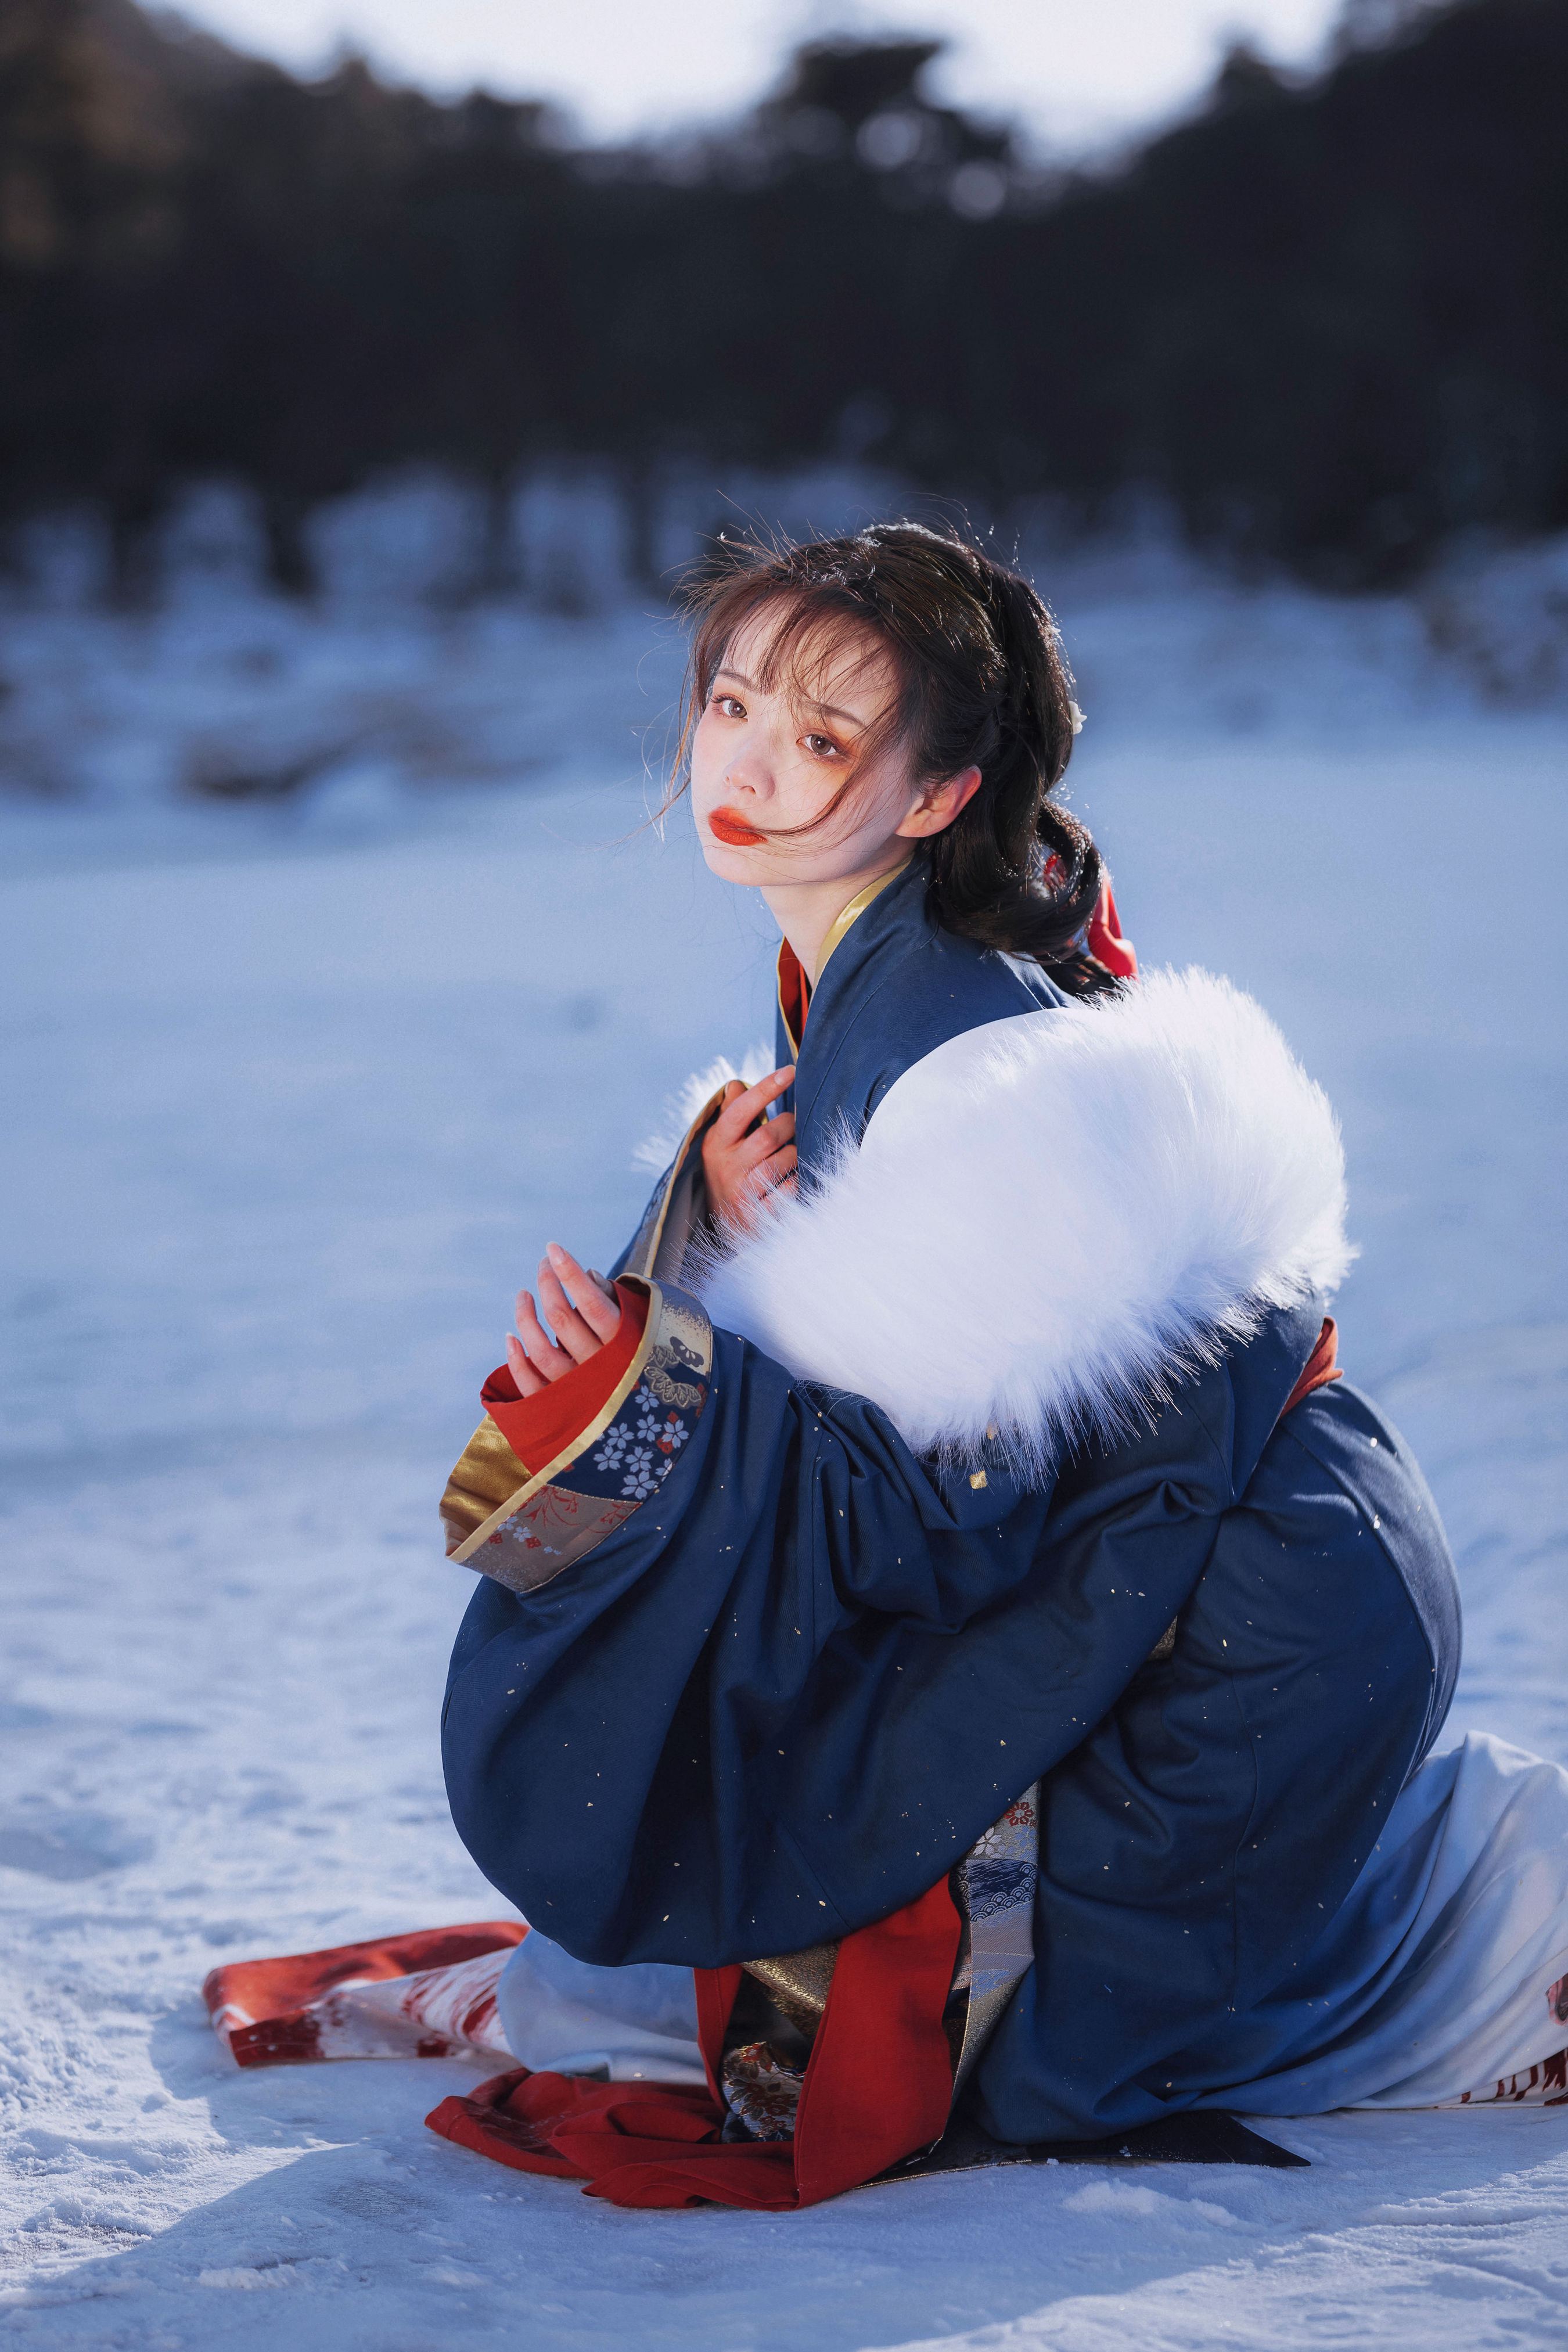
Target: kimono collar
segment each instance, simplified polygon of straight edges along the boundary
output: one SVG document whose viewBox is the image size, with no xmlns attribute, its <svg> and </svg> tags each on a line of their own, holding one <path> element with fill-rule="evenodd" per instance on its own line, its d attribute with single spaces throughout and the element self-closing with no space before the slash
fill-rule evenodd
<svg viewBox="0 0 1568 2352">
<path fill-rule="evenodd" d="M 787 938 L 780 943 L 777 967 L 779 1008 L 793 1051 L 798 1056 L 814 990 Z M 817 974 L 819 987 L 831 957 L 857 919 L 889 886 L 906 874 L 912 861 L 913 853 L 900 864 L 877 877 L 846 904 L 825 935 Z"/>
</svg>

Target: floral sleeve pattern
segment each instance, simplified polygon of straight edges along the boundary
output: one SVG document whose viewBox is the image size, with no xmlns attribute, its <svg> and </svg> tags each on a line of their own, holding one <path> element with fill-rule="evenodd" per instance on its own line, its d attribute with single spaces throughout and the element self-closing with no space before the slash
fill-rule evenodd
<svg viewBox="0 0 1568 2352">
<path fill-rule="evenodd" d="M 680 1410 L 664 1405 L 645 1381 L 630 1399 L 626 1412 L 605 1433 L 592 1458 L 595 1470 L 622 1477 L 621 1495 L 639 1502 L 651 1496 L 670 1472 L 679 1451 L 691 1432 Z"/>
</svg>

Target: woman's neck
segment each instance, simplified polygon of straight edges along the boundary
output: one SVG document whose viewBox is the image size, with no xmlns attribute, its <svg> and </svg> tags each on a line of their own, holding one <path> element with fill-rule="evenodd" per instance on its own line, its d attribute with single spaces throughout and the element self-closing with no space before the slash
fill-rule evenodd
<svg viewBox="0 0 1568 2352">
<path fill-rule="evenodd" d="M 851 901 L 873 884 L 897 871 L 907 862 L 912 848 L 908 842 L 897 837 L 880 860 L 851 875 L 817 882 L 762 886 L 761 894 L 814 989 L 819 977 L 823 946 L 836 921 Z"/>
</svg>

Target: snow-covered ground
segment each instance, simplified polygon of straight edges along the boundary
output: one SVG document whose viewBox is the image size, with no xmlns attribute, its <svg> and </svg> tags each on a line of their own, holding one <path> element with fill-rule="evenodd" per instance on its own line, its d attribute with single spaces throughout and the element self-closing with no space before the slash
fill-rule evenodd
<svg viewBox="0 0 1568 2352">
<path fill-rule="evenodd" d="M 0 1047 L 5 1118 L 0 1409 L 3 2032 L 10 2170 L 0 2321 L 21 2343 L 403 2352 L 468 2343 L 847 2352 L 931 2343 L 1089 2352 L 1123 2347 L 1548 2344 L 1568 2338 L 1568 2110 L 1323 2118 L 1278 2127 L 1311 2171 L 1043 2169 L 962 2176 L 857 2195 L 795 2217 L 618 2213 L 561 2184 L 506 2173 L 423 2132 L 423 2113 L 473 2070 L 434 2061 L 238 2073 L 207 2031 L 197 1987 L 216 1961 L 503 1911 L 457 1844 L 441 1790 L 436 1727 L 446 1654 L 469 1581 L 442 1561 L 434 1506 L 503 1330 L 508 1296 L 550 1234 L 603 1258 L 641 1204 L 630 1149 L 690 1066 L 766 1029 L 765 919 L 710 881 L 678 814 L 666 842 L 644 829 L 643 741 L 661 749 L 680 656 L 668 620 L 631 602 L 578 622 L 516 608 L 343 604 L 304 617 L 199 579 L 158 615 L 113 619 L 37 600 L 0 617 L 0 755 L 25 788 L 0 804 Z M 1491 702 L 1437 653 L 1417 608 L 1226 589 L 1145 555 L 1050 576 L 1091 715 L 1073 772 L 1142 957 L 1226 969 L 1273 1011 L 1343 1116 L 1361 1261 L 1341 1301 L 1342 1357 L 1416 1443 L 1446 1514 L 1466 1580 L 1467 1661 L 1450 1730 L 1482 1725 L 1568 1762 L 1564 1053 L 1568 715 Z"/>
</svg>

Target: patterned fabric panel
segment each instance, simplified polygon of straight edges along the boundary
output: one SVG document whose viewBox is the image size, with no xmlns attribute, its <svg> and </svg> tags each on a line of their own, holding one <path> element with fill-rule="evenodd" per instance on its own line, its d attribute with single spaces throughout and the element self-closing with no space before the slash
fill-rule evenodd
<svg viewBox="0 0 1568 2352">
<path fill-rule="evenodd" d="M 704 1391 L 697 1380 L 672 1378 L 668 1371 L 663 1375 L 645 1376 L 615 1421 L 585 1458 L 599 1481 L 618 1487 L 619 1496 L 635 1503 L 648 1499 L 667 1478 L 695 1424 Z M 697 1370 L 676 1359 L 678 1372 Z"/>
<path fill-rule="evenodd" d="M 636 1502 L 605 1502 L 554 1484 L 542 1488 L 485 1537 L 481 1547 L 465 1564 L 517 1591 L 529 1592 L 549 1582 L 616 1529 L 637 1509 Z"/>
<path fill-rule="evenodd" d="M 1568 2105 L 1568 2050 L 1564 2050 L 1477 2092 L 1462 2094 L 1458 2100 L 1439 2103 L 1444 2105 L 1524 2105 L 1548 2106 Z"/>
<path fill-rule="evenodd" d="M 1440 2103 L 1445 2105 L 1568 2105 L 1568 2049 L 1561 2049 L 1545 2058 L 1485 2087 L 1463 2094 L 1456 2100 Z M 1568 1976 L 1549 1985 L 1545 1997 L 1549 2015 L 1559 2026 L 1568 2022 Z"/>
<path fill-rule="evenodd" d="M 1017 1987 L 1034 1963 L 1034 1910 L 1038 1872 L 1038 1786 L 1037 1781 L 978 1840 L 956 1872 L 961 1909 L 967 1915 L 968 1930 L 954 1980 L 955 1992 L 967 1987 L 968 2004 L 954 2083 L 954 2101 L 969 2080 L 985 2044 Z"/>
<path fill-rule="evenodd" d="M 794 2138 L 797 2107 L 805 2082 L 805 2070 L 793 2067 L 765 2041 L 758 2041 L 733 2049 L 723 2060 L 722 2086 L 727 2106 L 753 2139 L 771 2142 Z"/>
</svg>

